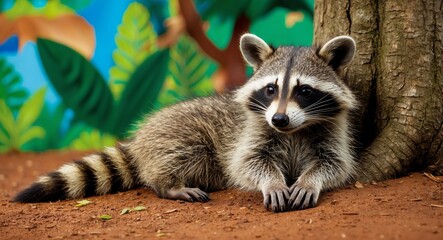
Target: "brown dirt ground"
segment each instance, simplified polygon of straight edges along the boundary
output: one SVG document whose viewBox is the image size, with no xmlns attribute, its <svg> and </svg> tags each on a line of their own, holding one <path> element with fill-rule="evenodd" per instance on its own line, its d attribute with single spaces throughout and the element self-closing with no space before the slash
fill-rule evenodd
<svg viewBox="0 0 443 240">
<path fill-rule="evenodd" d="M 75 207 L 76 200 L 37 204 L 20 204 L 9 202 L 12 196 L 35 180 L 37 176 L 55 169 L 64 163 L 81 157 L 85 153 L 77 152 L 48 152 L 41 154 L 24 153 L 4 155 L 0 155 L 0 197 L 1 201 L 0 222 L 0 239 L 117 239 L 121 238 L 134 239 L 153 239 L 160 238 L 183 239 L 422 239 L 443 239 L 443 183 L 438 183 L 420 173 L 414 173 L 406 177 L 373 184 L 364 184 L 363 189 L 351 186 L 331 192 L 324 193 L 317 208 L 276 214 L 263 209 L 261 194 L 229 190 L 211 193 L 212 200 L 207 203 L 189 203 L 159 199 L 150 189 L 141 189 L 110 195 L 88 198 L 93 203 L 82 207 Z M 144 205 L 147 210 L 120 215 L 121 209 Z M 105 221 L 97 217 L 103 214 L 111 215 L 112 219 Z"/>
</svg>

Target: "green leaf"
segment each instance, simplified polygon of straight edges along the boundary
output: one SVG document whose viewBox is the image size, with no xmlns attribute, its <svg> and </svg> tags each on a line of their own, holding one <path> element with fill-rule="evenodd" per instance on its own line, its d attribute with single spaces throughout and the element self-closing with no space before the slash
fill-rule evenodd
<svg viewBox="0 0 443 240">
<path fill-rule="evenodd" d="M 99 150 L 103 149 L 104 146 L 110 146 L 114 145 L 116 141 L 115 137 L 105 133 L 102 133 L 96 129 L 83 129 L 85 130 L 80 133 L 79 137 L 73 140 L 70 146 L 70 148 L 77 150 L 89 150 L 93 149 L 95 150 Z"/>
<path fill-rule="evenodd" d="M 92 126 L 105 131 L 113 132 L 114 128 L 110 123 L 114 121 L 113 118 L 118 116 L 114 111 L 114 101 L 113 96 L 106 82 L 93 65 L 80 54 L 68 47 L 50 40 L 38 38 L 37 45 L 41 60 L 48 77 L 54 87 L 61 97 L 66 106 L 74 110 L 76 118 L 83 120 Z"/>
<path fill-rule="evenodd" d="M 108 220 L 112 219 L 112 216 L 107 214 L 102 214 L 104 215 L 100 215 L 99 218 L 99 219 L 107 221 L 105 220 Z"/>
<path fill-rule="evenodd" d="M 0 153 L 4 153 L 8 151 L 9 149 L 9 147 L 5 145 L 0 145 Z"/>
<path fill-rule="evenodd" d="M 44 102 L 45 88 L 40 88 L 34 95 L 30 97 L 20 109 L 16 120 L 14 119 L 13 114 L 6 104 L 4 100 L 0 99 L 0 121 L 1 125 L 0 132 L 0 140 L 6 147 L 1 148 L 6 150 L 15 149 L 21 149 L 22 146 L 29 141 L 36 138 L 42 138 L 45 134 L 45 130 L 39 126 L 31 126 L 35 121 L 36 118 L 40 113 Z"/>
<path fill-rule="evenodd" d="M 0 99 L 4 100 L 11 110 L 14 113 L 23 103 L 26 99 L 28 95 L 27 90 L 22 86 L 21 82 L 21 78 L 18 72 L 15 71 L 12 65 L 8 64 L 5 58 L 0 58 Z"/>
<path fill-rule="evenodd" d="M 28 95 L 27 91 L 23 89 L 18 89 L 20 90 L 14 90 L 10 92 L 10 97 L 17 98 L 26 98 Z"/>
<path fill-rule="evenodd" d="M 17 131 L 15 128 L 15 120 L 13 114 L 10 109 L 6 104 L 4 100 L 0 99 L 0 123 L 5 131 L 9 134 L 9 138 L 10 137 L 14 134 L 13 133 Z"/>
<path fill-rule="evenodd" d="M 153 110 L 155 102 L 157 98 L 165 80 L 169 59 L 169 49 L 164 49 L 153 54 L 144 61 L 137 69 L 131 77 L 126 86 L 123 92 L 119 103 L 118 104 L 116 112 L 123 113 L 118 121 L 115 125 L 118 136 L 123 136 L 132 124 L 143 115 Z"/>
<path fill-rule="evenodd" d="M 168 73 L 171 78 L 167 77 L 167 81 L 173 80 L 166 83 L 159 100 L 162 105 L 166 105 L 172 102 L 208 94 L 214 91 L 210 77 L 215 70 L 215 66 L 206 56 L 202 55 L 193 41 L 186 37 L 182 37 L 178 42 L 171 50 L 171 60 L 169 66 L 169 71 Z"/>
<path fill-rule="evenodd" d="M 137 206 L 132 209 L 134 211 L 141 211 L 146 210 L 146 207 L 142 206 Z"/>
<path fill-rule="evenodd" d="M 59 149 L 63 147 L 61 139 L 65 134 L 62 124 L 66 109 L 64 105 L 60 103 L 55 106 L 50 106 L 45 102 L 41 113 L 33 125 L 40 126 L 44 129 L 46 133 L 43 139 L 34 139 L 29 141 L 21 147 L 22 150 L 27 151 L 44 151 L 48 149 Z"/>
<path fill-rule="evenodd" d="M 92 203 L 92 201 L 86 200 L 82 200 L 75 202 L 78 203 L 74 206 L 78 207 L 82 207 Z"/>
<path fill-rule="evenodd" d="M 44 129 L 42 127 L 38 126 L 33 126 L 31 127 L 26 129 L 25 131 L 21 132 L 19 136 L 18 135 L 17 147 L 22 150 L 22 146 L 29 141 L 36 138 L 40 138 L 40 139 L 44 137 L 46 133 Z"/>
<path fill-rule="evenodd" d="M 44 99 L 46 92 L 46 88 L 44 87 L 36 91 L 35 94 L 30 97 L 23 105 L 20 109 L 17 116 L 17 127 L 19 132 L 21 133 L 30 127 L 32 124 L 37 118 L 41 112 L 44 104 Z"/>
<path fill-rule="evenodd" d="M 61 142 L 61 147 L 64 148 L 71 148 L 73 143 L 74 140 L 75 142 L 75 139 L 79 138 L 82 133 L 90 130 L 88 129 L 92 128 L 83 122 L 75 122 L 71 124 L 63 138 Z"/>
<path fill-rule="evenodd" d="M 120 98 L 122 92 L 131 76 L 134 72 L 138 65 L 157 49 L 155 42 L 156 42 L 156 35 L 152 25 L 149 20 L 149 13 L 145 6 L 137 2 L 133 2 L 128 7 L 123 15 L 121 24 L 118 27 L 118 31 L 115 37 L 115 40 L 117 48 L 113 53 L 113 58 L 115 65 L 110 70 L 110 87 L 116 99 Z"/>
<path fill-rule="evenodd" d="M 120 215 L 123 215 L 128 213 L 132 211 L 131 210 L 130 208 L 126 208 L 122 209 L 122 211 L 120 213 Z"/>
<path fill-rule="evenodd" d="M 0 145 L 8 145 L 9 141 L 9 137 L 1 128 L 0 130 L 0 143 L 1 143 Z"/>
</svg>

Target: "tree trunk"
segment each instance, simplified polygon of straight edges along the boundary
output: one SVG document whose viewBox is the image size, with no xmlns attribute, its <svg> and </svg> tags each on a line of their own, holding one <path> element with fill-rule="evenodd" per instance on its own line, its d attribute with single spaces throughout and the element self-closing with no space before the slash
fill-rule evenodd
<svg viewBox="0 0 443 240">
<path fill-rule="evenodd" d="M 357 54 L 347 73 L 349 84 L 360 98 L 361 107 L 357 114 L 358 135 L 357 139 L 361 146 L 359 157 L 361 163 L 356 178 L 363 181 L 380 180 L 401 176 L 412 170 L 422 169 L 428 167 L 438 174 L 443 174 L 443 27 L 443 0 L 338 0 L 334 1 L 318 0 L 315 4 L 315 43 L 322 43 L 333 36 L 342 35 L 351 35 L 357 42 Z"/>
</svg>

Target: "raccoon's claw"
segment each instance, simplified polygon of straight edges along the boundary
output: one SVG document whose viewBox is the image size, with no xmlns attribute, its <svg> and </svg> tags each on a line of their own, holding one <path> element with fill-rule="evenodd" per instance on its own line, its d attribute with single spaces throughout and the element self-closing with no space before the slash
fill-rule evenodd
<svg viewBox="0 0 443 240">
<path fill-rule="evenodd" d="M 275 212 L 282 212 L 287 210 L 287 206 L 286 203 L 287 199 L 290 197 L 289 190 L 286 186 L 286 188 L 272 190 L 266 191 L 263 192 L 264 198 L 264 206 L 267 210 Z"/>
<path fill-rule="evenodd" d="M 206 202 L 210 200 L 209 194 L 203 191 L 198 188 L 181 188 L 179 189 L 171 189 L 167 191 L 167 195 L 166 198 L 176 200 L 181 200 L 191 202 L 196 202 L 194 201 L 202 202 Z"/>
<path fill-rule="evenodd" d="M 288 202 L 289 206 L 292 210 L 299 210 L 314 207 L 317 205 L 318 197 L 319 199 L 320 190 L 316 188 L 304 188 L 296 184 L 294 184 L 290 189 L 291 194 Z"/>
</svg>

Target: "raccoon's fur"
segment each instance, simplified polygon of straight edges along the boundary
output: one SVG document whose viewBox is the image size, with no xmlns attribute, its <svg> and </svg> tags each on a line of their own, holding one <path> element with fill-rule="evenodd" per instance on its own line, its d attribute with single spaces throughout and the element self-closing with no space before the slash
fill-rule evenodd
<svg viewBox="0 0 443 240">
<path fill-rule="evenodd" d="M 209 200 L 208 192 L 233 187 L 262 192 L 266 208 L 277 212 L 315 206 L 322 190 L 335 188 L 345 183 L 353 172 L 355 163 L 351 145 L 349 113 L 356 105 L 355 97 L 340 78 L 343 69 L 352 60 L 355 50 L 355 44 L 352 38 L 344 36 L 334 38 L 320 48 L 284 46 L 275 49 L 255 35 L 246 34 L 241 37 L 240 48 L 245 59 L 254 69 L 254 73 L 247 83 L 234 92 L 186 101 L 161 110 L 145 119 L 131 140 L 62 167 L 58 170 L 40 178 L 33 184 L 15 197 L 16 202 L 37 202 L 79 198 L 123 191 L 137 187 L 150 187 L 162 198 L 204 202 Z"/>
</svg>

